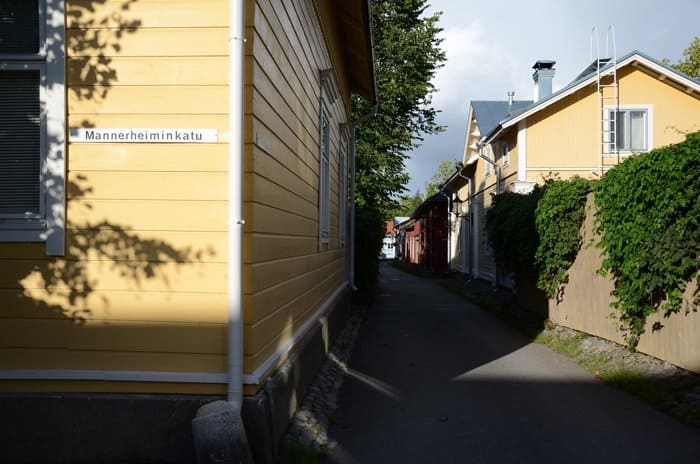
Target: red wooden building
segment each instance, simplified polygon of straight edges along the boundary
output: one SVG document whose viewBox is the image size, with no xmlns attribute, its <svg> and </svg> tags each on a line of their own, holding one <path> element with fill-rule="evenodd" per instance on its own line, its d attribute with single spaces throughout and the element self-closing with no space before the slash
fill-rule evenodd
<svg viewBox="0 0 700 464">
<path fill-rule="evenodd" d="M 398 225 L 398 241 L 400 245 L 399 258 L 406 263 L 417 265 L 425 272 L 440 273 L 448 270 L 447 255 L 448 241 L 448 205 L 447 198 L 439 193 L 429 198 L 416 209 L 409 219 Z"/>
</svg>

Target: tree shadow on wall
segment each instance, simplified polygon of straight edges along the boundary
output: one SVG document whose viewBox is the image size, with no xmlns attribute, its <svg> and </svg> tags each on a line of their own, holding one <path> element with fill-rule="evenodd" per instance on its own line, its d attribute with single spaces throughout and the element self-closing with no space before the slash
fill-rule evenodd
<svg viewBox="0 0 700 464">
<path fill-rule="evenodd" d="M 118 54 L 121 50 L 120 40 L 127 34 L 134 34 L 142 24 L 141 20 L 127 18 L 125 14 L 139 0 L 127 0 L 120 4 L 118 9 L 104 11 L 100 8 L 107 0 L 71 1 L 66 10 L 66 51 L 69 58 L 67 62 L 67 73 L 69 77 L 70 91 L 77 99 L 92 100 L 105 98 L 112 84 L 118 81 L 117 72 L 112 65 L 113 59 L 109 54 Z"/>
<path fill-rule="evenodd" d="M 132 290 L 140 290 L 146 280 L 158 279 L 170 288 L 169 276 L 173 276 L 172 264 L 191 266 L 216 253 L 211 246 L 195 250 L 192 246 L 178 247 L 161 239 L 142 236 L 127 225 L 103 219 L 95 221 L 90 220 L 91 203 L 84 199 L 95 191 L 84 174 L 66 180 L 66 198 L 73 206 L 72 217 L 67 217 L 65 258 L 44 258 L 43 253 L 30 260 L 23 253 L 33 245 L 21 247 L 19 263 L 12 273 L 16 276 L 21 293 L 18 298 L 31 301 L 29 305 L 21 304 L 22 314 L 18 317 L 32 317 L 29 307 L 38 310 L 34 317 L 44 317 L 47 312 L 70 319 L 77 324 L 83 324 L 94 317 L 93 306 L 101 300 L 101 307 L 108 307 L 107 298 L 97 290 L 99 283 L 98 276 L 105 272 L 115 275 Z M 117 55 L 122 49 L 120 42 L 126 34 L 135 34 L 143 21 L 128 17 L 128 12 L 138 0 L 126 0 L 111 8 L 109 0 L 74 0 L 66 6 L 65 17 L 66 23 L 65 44 L 69 95 L 79 101 L 99 101 L 104 99 L 119 79 L 111 55 Z M 47 22 L 51 19 L 57 0 L 47 0 Z M 50 27 L 47 42 L 61 41 L 60 31 L 53 32 Z M 63 192 L 49 185 L 48 194 L 63 197 Z M 94 127 L 94 123 L 86 119 L 78 123 L 83 127 Z M 48 56 L 49 62 L 57 57 Z"/>
<path fill-rule="evenodd" d="M 173 263 L 179 266 L 193 266 L 216 254 L 212 246 L 196 249 L 191 246 L 177 247 L 162 239 L 142 237 L 130 227 L 103 220 L 92 222 L 87 220 L 79 224 L 72 224 L 67 233 L 65 258 L 45 260 L 42 264 L 33 266 L 18 282 L 24 288 L 23 297 L 29 298 L 37 309 L 63 316 L 81 325 L 94 316 L 91 306 L 96 302 L 91 298 L 98 295 L 104 308 L 109 306 L 109 300 L 97 290 L 100 281 L 91 266 L 98 266 L 99 274 L 108 273 L 116 275 L 125 285 L 134 290 L 141 290 L 147 280 L 159 279 L 167 288 L 172 288 L 169 276 L 173 275 L 169 268 Z M 68 182 L 68 195 L 71 200 L 77 200 L 91 193 L 93 189 L 88 183 L 86 176 L 78 176 L 75 181 Z M 87 212 L 93 208 L 90 202 L 81 201 L 79 206 Z"/>
</svg>

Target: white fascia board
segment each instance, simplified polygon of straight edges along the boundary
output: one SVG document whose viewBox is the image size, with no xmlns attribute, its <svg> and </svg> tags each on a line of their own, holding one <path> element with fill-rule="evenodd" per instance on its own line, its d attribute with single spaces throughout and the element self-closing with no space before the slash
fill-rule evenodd
<svg viewBox="0 0 700 464">
<path fill-rule="evenodd" d="M 506 129 L 518 123 L 522 120 L 543 109 L 557 102 L 575 92 L 595 82 L 597 77 L 594 75 L 566 91 L 542 102 L 542 103 L 519 115 L 502 123 L 499 131 L 495 133 L 486 140 L 486 143 L 489 143 L 496 138 Z"/>
<path fill-rule="evenodd" d="M 473 116 L 473 106 L 470 102 L 468 113 L 467 122 L 465 130 L 465 136 L 463 153 L 462 160 L 463 165 L 467 165 L 468 163 L 467 157 L 469 148 L 469 140 L 471 132 L 471 123 Z"/>
<path fill-rule="evenodd" d="M 573 87 L 562 93 L 544 101 L 540 104 L 523 113 L 512 119 L 505 121 L 501 126 L 500 130 L 488 138 L 484 143 L 489 143 L 501 134 L 503 130 L 516 124 L 522 120 L 581 89 L 597 81 L 597 75 L 592 73 L 592 76 Z M 627 58 L 617 63 L 617 70 L 636 61 L 642 64 L 646 67 L 679 83 L 688 88 L 700 93 L 700 84 L 653 62 L 639 54 L 636 53 L 631 55 Z M 606 69 L 602 74 L 606 74 L 612 69 Z"/>
<path fill-rule="evenodd" d="M 646 67 L 656 72 L 660 75 L 675 81 L 680 84 L 696 92 L 700 93 L 700 84 L 682 75 L 672 71 L 649 60 L 643 56 L 635 54 L 618 64 L 618 68 L 625 66 L 635 61 L 636 61 L 642 64 Z"/>
<path fill-rule="evenodd" d="M 479 158 L 478 154 L 474 154 L 466 161 L 465 165 L 468 166 L 474 164 Z"/>
</svg>

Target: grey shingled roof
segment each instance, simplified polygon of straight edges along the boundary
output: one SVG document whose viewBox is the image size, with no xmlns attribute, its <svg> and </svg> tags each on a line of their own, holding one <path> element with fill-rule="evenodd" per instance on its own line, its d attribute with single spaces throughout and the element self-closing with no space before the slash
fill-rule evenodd
<svg viewBox="0 0 700 464">
<path fill-rule="evenodd" d="M 510 108 L 507 101 L 472 101 L 473 112 L 479 127 L 480 133 L 484 135 L 488 134 L 503 120 L 511 116 L 532 105 L 534 101 L 522 100 L 515 100 Z"/>
</svg>

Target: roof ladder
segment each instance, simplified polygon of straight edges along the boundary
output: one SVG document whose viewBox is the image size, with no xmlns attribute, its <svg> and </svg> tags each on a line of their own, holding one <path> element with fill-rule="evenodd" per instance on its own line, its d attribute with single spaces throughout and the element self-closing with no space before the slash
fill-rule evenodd
<svg viewBox="0 0 700 464">
<path fill-rule="evenodd" d="M 604 172 L 606 156 L 613 155 L 617 156 L 616 160 L 619 164 L 619 152 L 617 132 L 618 128 L 619 104 L 619 91 L 617 73 L 617 56 L 614 27 L 610 24 L 606 34 L 605 57 L 601 59 L 597 28 L 595 26 L 591 33 L 591 59 L 593 60 L 594 48 L 596 53 L 595 58 L 597 82 L 598 105 L 597 114 L 597 141 L 600 153 L 599 167 L 601 176 Z"/>
</svg>

